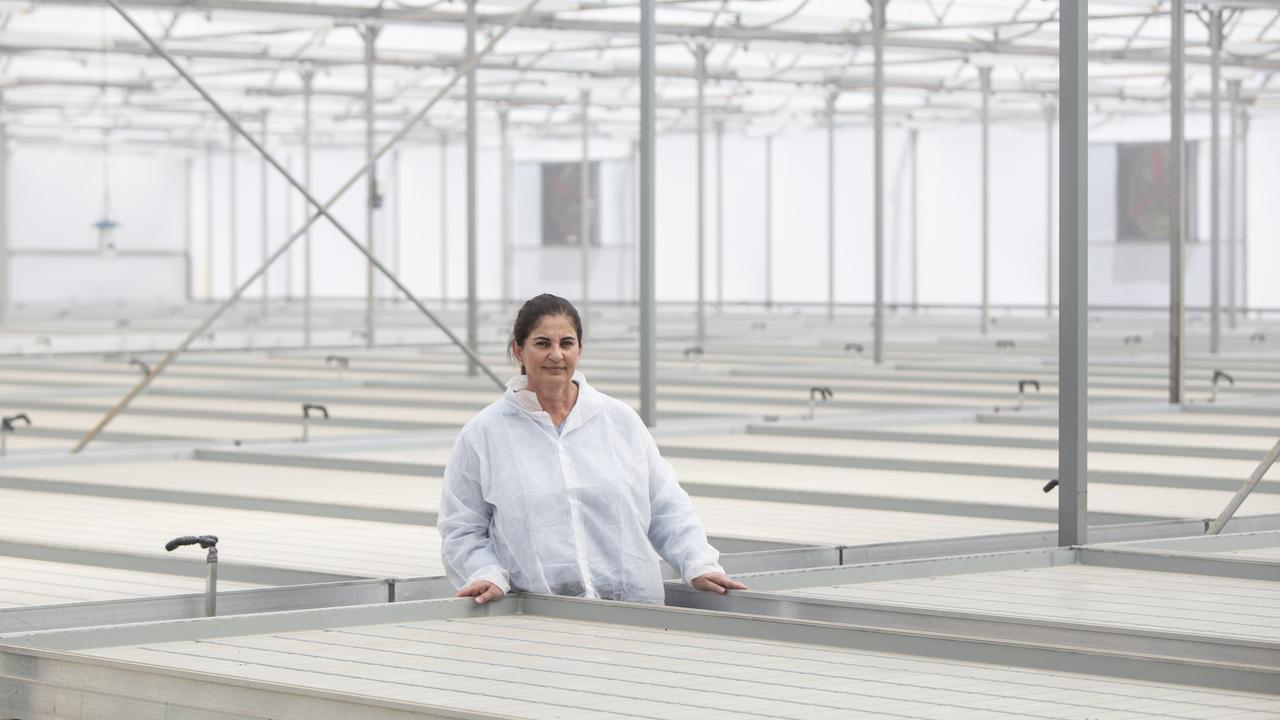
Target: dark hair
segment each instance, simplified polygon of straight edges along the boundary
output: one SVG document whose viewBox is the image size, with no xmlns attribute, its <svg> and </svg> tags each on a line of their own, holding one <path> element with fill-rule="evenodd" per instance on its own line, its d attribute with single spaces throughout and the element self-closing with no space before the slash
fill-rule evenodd
<svg viewBox="0 0 1280 720">
<path fill-rule="evenodd" d="M 568 300 L 551 294 L 544 293 L 527 300 L 518 312 L 514 321 L 511 342 L 522 347 L 536 325 L 546 316 L 567 316 L 574 326 L 580 346 L 583 339 L 583 327 L 578 311 Z M 510 342 L 508 348 L 508 356 L 514 360 Z M 525 374 L 525 368 L 521 365 L 521 374 Z"/>
</svg>

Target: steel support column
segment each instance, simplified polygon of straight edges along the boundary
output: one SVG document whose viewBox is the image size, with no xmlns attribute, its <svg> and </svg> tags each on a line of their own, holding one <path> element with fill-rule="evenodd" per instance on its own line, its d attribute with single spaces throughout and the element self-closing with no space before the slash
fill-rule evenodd
<svg viewBox="0 0 1280 720">
<path fill-rule="evenodd" d="M 876 365 L 882 364 L 884 359 L 884 285 L 884 245 L 885 203 L 884 150 L 885 140 L 884 117 L 884 49 L 887 0 L 871 0 L 874 43 L 873 112 L 874 138 L 874 284 L 873 357 Z"/>
<path fill-rule="evenodd" d="M 640 193 L 639 242 L 640 280 L 639 294 L 640 336 L 640 416 L 648 427 L 656 426 L 656 330 L 654 229 L 655 191 L 654 175 L 655 143 L 655 72 L 656 0 L 640 0 L 640 74 L 639 78 L 640 94 Z"/>
<path fill-rule="evenodd" d="M 1228 198 L 1228 273 L 1227 278 L 1228 316 L 1228 328 L 1233 329 L 1237 327 L 1238 267 L 1237 261 L 1238 227 L 1238 150 L 1239 118 L 1241 81 L 1237 79 L 1228 80 L 1229 112 L 1229 161 Z"/>
<path fill-rule="evenodd" d="M 369 25 L 362 29 L 365 53 L 365 95 L 364 99 L 365 145 L 365 160 L 371 165 L 366 176 L 366 247 L 372 256 L 377 256 L 376 233 L 377 210 L 380 204 L 375 154 L 375 88 L 376 42 L 381 26 Z M 375 344 L 375 269 L 372 262 L 368 262 L 366 272 L 365 347 L 372 348 Z"/>
<path fill-rule="evenodd" d="M 304 111 L 303 116 L 303 182 L 307 188 L 313 187 L 312 168 L 312 106 L 314 71 L 309 67 L 304 67 L 300 74 L 303 86 Z M 307 225 L 303 241 L 303 284 L 304 288 L 303 309 L 303 347 L 309 349 L 312 345 L 313 266 L 312 261 L 312 237 L 310 225 Z M 304 204 L 304 215 L 308 214 L 310 208 Z"/>
<path fill-rule="evenodd" d="M 826 126 L 827 134 L 827 292 L 827 320 L 829 324 L 834 321 L 835 283 L 835 114 L 835 109 L 839 91 L 832 91 L 827 98 Z"/>
<path fill-rule="evenodd" d="M 910 251 L 911 257 L 910 271 L 911 275 L 911 302 L 913 314 L 919 311 L 919 239 L 918 226 L 919 221 L 918 190 L 918 146 L 919 132 L 918 128 L 911 128 L 909 135 L 911 164 L 910 168 L 911 234 L 910 239 L 911 247 Z"/>
<path fill-rule="evenodd" d="M 260 263 L 265 264 L 269 254 L 269 229 L 268 164 L 265 157 L 260 157 Z M 270 288 L 269 277 L 270 271 L 263 273 L 261 289 L 261 312 L 263 317 L 269 316 Z M 261 133 L 261 144 L 266 147 L 268 138 L 269 128 L 268 111 L 262 109 L 260 113 Z"/>
<path fill-rule="evenodd" d="M 1221 232 L 1220 123 L 1221 87 L 1220 76 L 1222 37 L 1222 10 L 1214 9 L 1209 11 L 1209 26 L 1211 57 L 1210 90 L 1210 238 L 1211 245 L 1210 280 L 1210 354 L 1220 353 L 1221 333 L 1221 265 L 1220 260 Z"/>
<path fill-rule="evenodd" d="M 766 135 L 765 142 L 764 223 L 765 245 L 765 305 L 767 309 L 772 309 L 773 301 L 773 170 L 773 135 Z"/>
<path fill-rule="evenodd" d="M 389 214 L 390 224 L 390 248 L 391 262 L 393 273 L 399 276 L 401 272 L 401 198 L 401 156 L 400 149 L 398 148 L 392 152 L 389 175 L 391 198 Z"/>
<path fill-rule="evenodd" d="M 1169 400 L 1171 404 L 1182 404 L 1184 310 L 1184 267 L 1186 219 L 1185 210 L 1185 95 L 1185 0 L 1170 0 L 1171 28 L 1170 55 L 1170 102 L 1171 141 L 1169 157 L 1170 201 L 1170 325 Z"/>
<path fill-rule="evenodd" d="M 990 267 L 990 206 L 989 202 L 990 170 L 990 117 L 991 67 L 979 67 L 981 91 L 981 140 L 980 147 L 981 157 L 980 184 L 981 242 L 981 331 L 984 335 L 989 332 L 990 318 L 989 293 Z"/>
<path fill-rule="evenodd" d="M 512 251 L 511 172 L 512 168 L 509 138 L 509 108 L 499 108 L 498 114 L 500 137 L 500 170 L 499 177 L 501 264 L 501 296 L 502 312 L 506 312 L 512 301 L 512 274 L 513 264 Z"/>
<path fill-rule="evenodd" d="M 585 326 L 590 326 L 590 246 L 592 238 L 591 218 L 592 206 L 589 136 L 590 91 L 583 89 L 580 94 L 580 121 L 581 145 L 579 195 L 579 238 L 580 252 L 581 318 Z M 585 332 L 590 327 L 583 327 Z"/>
<path fill-rule="evenodd" d="M 185 271 L 184 276 L 184 291 L 185 301 L 189 303 L 193 300 L 194 268 L 193 260 L 194 252 L 194 219 L 193 204 L 194 182 L 194 156 L 187 156 L 184 161 L 183 184 L 183 223 Z M 5 209 L 0 202 L 0 213 Z M 0 254 L 4 251 L 0 244 Z M 0 316 L 4 315 L 0 310 Z"/>
<path fill-rule="evenodd" d="M 705 93 L 707 46 L 699 42 L 695 47 L 696 103 L 695 109 L 696 121 L 696 215 L 697 272 L 696 293 L 697 300 L 696 317 L 696 345 L 701 346 L 705 343 L 706 333 L 705 290 L 705 161 Z"/>
<path fill-rule="evenodd" d="M 1087 48 L 1088 2 L 1063 2 L 1060 7 L 1060 73 L 1059 100 L 1061 107 L 1060 150 L 1060 261 L 1058 462 L 1059 524 L 1058 543 L 1061 547 L 1087 543 L 1087 447 L 1088 303 L 1087 224 L 1088 72 Z"/>
<path fill-rule="evenodd" d="M 467 344 L 474 354 L 478 351 L 477 270 L 477 106 L 476 71 L 473 65 L 466 75 L 466 219 L 467 245 Z M 467 0 L 466 47 L 465 57 L 472 58 L 475 54 L 475 38 L 477 27 L 476 0 Z M 469 355 L 466 366 L 467 376 L 478 375 L 478 367 Z"/>
<path fill-rule="evenodd" d="M 1247 109 L 1242 107 L 1240 121 L 1241 137 L 1240 141 L 1241 163 L 1241 224 L 1240 228 L 1241 300 L 1241 313 L 1247 320 L 1249 305 L 1249 215 L 1248 211 L 1249 169 L 1248 134 L 1250 119 Z"/>
<path fill-rule="evenodd" d="M 205 256 L 203 268 L 203 292 L 206 300 L 212 300 L 214 296 L 214 289 L 212 275 L 212 268 L 214 256 L 214 194 L 215 174 L 213 168 L 213 163 L 215 155 L 215 144 L 211 141 L 206 143 L 205 151 Z"/>
<path fill-rule="evenodd" d="M 1046 259 L 1045 263 L 1046 297 L 1045 309 L 1047 317 L 1052 317 L 1054 301 L 1053 265 L 1053 247 L 1055 220 L 1055 152 L 1054 133 L 1057 117 L 1057 106 L 1049 102 L 1045 107 L 1046 131 Z"/>
<path fill-rule="evenodd" d="M 237 135 L 235 128 L 228 128 L 229 137 L 227 149 L 228 167 L 228 224 L 229 280 L 230 290 L 233 295 L 239 284 L 237 279 L 238 271 L 238 204 L 237 200 L 238 188 L 236 150 Z"/>
<path fill-rule="evenodd" d="M 439 247 L 440 255 L 439 266 L 442 309 L 447 307 L 448 301 L 448 280 L 449 276 L 448 261 L 448 134 L 441 130 L 439 144 L 439 207 L 438 211 L 439 219 Z"/>
<path fill-rule="evenodd" d="M 0 324 L 6 320 L 9 303 L 9 224 L 8 199 L 9 159 L 7 127 L 0 114 Z M 0 92 L 0 112 L 3 112 L 3 94 Z"/>
<path fill-rule="evenodd" d="M 723 204 L 724 195 L 723 150 L 724 120 L 718 118 L 715 122 L 715 175 L 716 191 L 715 195 L 716 249 L 716 306 L 718 314 L 723 312 L 724 296 L 724 227 Z"/>
</svg>

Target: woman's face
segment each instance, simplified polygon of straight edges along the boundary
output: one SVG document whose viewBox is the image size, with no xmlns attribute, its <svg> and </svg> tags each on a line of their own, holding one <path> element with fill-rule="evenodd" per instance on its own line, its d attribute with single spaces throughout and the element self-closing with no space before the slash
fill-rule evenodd
<svg viewBox="0 0 1280 720">
<path fill-rule="evenodd" d="M 523 345 L 513 345 L 514 355 L 525 368 L 529 387 L 535 389 L 542 387 L 549 388 L 570 383 L 581 355 L 581 346 L 572 320 L 567 315 L 546 315 L 541 318 L 530 333 Z"/>
</svg>

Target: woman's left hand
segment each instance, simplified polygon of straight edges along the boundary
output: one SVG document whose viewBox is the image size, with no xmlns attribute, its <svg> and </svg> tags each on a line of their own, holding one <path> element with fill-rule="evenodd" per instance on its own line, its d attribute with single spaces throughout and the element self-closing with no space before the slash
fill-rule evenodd
<svg viewBox="0 0 1280 720">
<path fill-rule="evenodd" d="M 691 585 L 696 589 L 703 591 L 725 594 L 730 590 L 745 590 L 750 589 L 744 584 L 734 580 L 725 574 L 712 572 L 702 575 L 693 579 Z"/>
</svg>

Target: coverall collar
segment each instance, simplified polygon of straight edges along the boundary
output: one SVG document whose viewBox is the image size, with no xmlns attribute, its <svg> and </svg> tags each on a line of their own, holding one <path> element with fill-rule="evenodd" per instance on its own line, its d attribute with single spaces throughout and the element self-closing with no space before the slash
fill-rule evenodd
<svg viewBox="0 0 1280 720">
<path fill-rule="evenodd" d="M 535 393 L 528 389 L 527 375 L 514 375 L 506 384 L 507 389 L 504 395 L 506 402 L 504 413 L 511 414 L 522 413 L 539 423 L 551 428 L 550 417 L 542 408 Z M 603 402 L 601 394 L 589 385 L 581 371 L 575 371 L 571 380 L 579 386 L 579 395 L 564 424 L 562 435 L 583 424 L 599 413 L 603 406 Z"/>
</svg>

